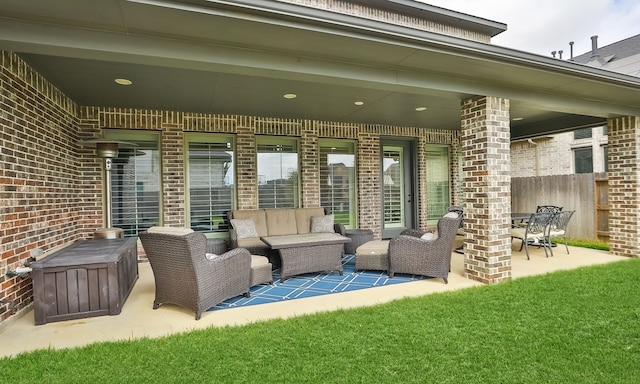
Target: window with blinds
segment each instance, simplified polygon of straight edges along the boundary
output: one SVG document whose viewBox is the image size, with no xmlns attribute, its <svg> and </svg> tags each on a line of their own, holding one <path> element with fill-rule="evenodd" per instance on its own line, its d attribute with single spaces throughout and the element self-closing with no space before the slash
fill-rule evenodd
<svg viewBox="0 0 640 384">
<path fill-rule="evenodd" d="M 427 220 L 429 224 L 435 224 L 440 217 L 447 213 L 446 209 L 450 205 L 450 168 L 449 151 L 448 147 L 436 146 L 426 146 L 426 181 L 427 203 Z"/>
<path fill-rule="evenodd" d="M 384 205 L 384 227 L 402 226 L 405 222 L 404 217 L 405 213 L 404 196 L 405 183 L 404 182 L 403 172 L 405 165 L 403 164 L 404 154 L 402 147 L 386 146 L 383 149 L 383 183 Z"/>
<path fill-rule="evenodd" d="M 298 174 L 299 170 L 298 149 L 298 145 L 297 140 L 283 137 L 273 138 L 261 137 L 257 139 L 257 163 L 258 185 L 258 203 L 260 209 L 283 208 L 295 208 L 299 207 L 299 179 Z"/>
<path fill-rule="evenodd" d="M 357 215 L 356 210 L 356 186 L 355 151 L 353 142 L 329 140 L 319 140 L 320 167 L 320 190 L 321 206 L 328 209 L 334 216 L 334 222 L 343 224 L 348 228 L 355 228 Z"/>
<path fill-rule="evenodd" d="M 188 135 L 187 140 L 187 147 L 188 159 L 187 163 L 189 219 L 191 227 L 194 231 L 207 232 L 228 232 L 228 226 L 225 222 L 225 213 L 234 207 L 234 155 L 232 137 L 219 137 L 211 135 Z"/>
<path fill-rule="evenodd" d="M 120 146 L 117 157 L 113 159 L 111 175 L 112 219 L 114 227 L 123 229 L 125 237 L 132 237 L 154 225 L 160 225 L 161 189 L 161 167 L 160 154 L 158 148 L 158 135 L 154 133 L 114 132 L 106 132 L 106 138 L 120 140 L 136 144 L 134 148 Z"/>
</svg>

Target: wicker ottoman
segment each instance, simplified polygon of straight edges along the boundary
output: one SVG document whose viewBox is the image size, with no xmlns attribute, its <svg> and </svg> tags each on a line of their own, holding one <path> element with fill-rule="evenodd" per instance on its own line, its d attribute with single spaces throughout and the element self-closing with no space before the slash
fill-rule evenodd
<svg viewBox="0 0 640 384">
<path fill-rule="evenodd" d="M 345 244 L 345 254 L 355 254 L 358 247 L 363 244 L 372 240 L 373 240 L 373 231 L 369 229 L 346 229 L 346 236 L 350 238 L 351 242 Z"/>
<path fill-rule="evenodd" d="M 267 257 L 259 255 L 251 255 L 251 261 L 250 286 L 266 283 L 273 284 L 272 269 L 272 265 L 269 261 Z"/>
<path fill-rule="evenodd" d="M 389 250 L 389 240 L 372 240 L 360 245 L 357 249 L 355 255 L 356 260 L 354 269 L 355 271 L 362 270 L 377 270 L 388 271 L 389 267 L 388 248 Z"/>
</svg>

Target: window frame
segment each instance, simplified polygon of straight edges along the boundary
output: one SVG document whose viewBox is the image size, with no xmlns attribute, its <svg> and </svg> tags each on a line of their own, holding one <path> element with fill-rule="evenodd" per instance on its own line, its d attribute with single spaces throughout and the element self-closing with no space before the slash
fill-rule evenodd
<svg viewBox="0 0 640 384">
<path fill-rule="evenodd" d="M 231 164 L 229 168 L 232 175 L 230 196 L 231 200 L 227 210 L 233 210 L 237 203 L 237 196 L 236 139 L 235 135 L 228 134 L 208 133 L 186 133 L 184 141 L 185 167 L 185 208 L 186 222 L 194 231 L 201 232 L 212 233 L 211 237 L 224 237 L 228 236 L 228 230 L 224 213 L 221 214 L 209 211 L 209 216 L 213 218 L 216 214 L 221 215 L 220 220 L 216 225 L 211 219 L 206 229 L 205 224 L 199 227 L 192 222 L 192 199 L 193 201 L 191 175 L 193 173 L 191 161 L 191 143 L 199 143 L 212 145 L 217 144 L 223 144 L 228 148 L 231 153 Z M 213 187 L 209 184 L 208 188 L 210 195 Z M 226 178 L 225 174 L 222 179 Z M 211 194 L 209 198 L 211 201 Z"/>
<path fill-rule="evenodd" d="M 273 136 L 256 136 L 256 176 L 257 204 L 259 209 L 290 208 L 299 208 L 301 205 L 301 165 L 300 142 L 299 138 L 295 137 Z M 260 179 L 261 174 L 261 163 L 260 159 L 261 155 L 260 146 L 271 146 L 276 147 L 281 146 L 285 146 L 293 148 L 295 152 L 280 152 L 283 153 L 295 153 L 296 157 L 296 168 L 294 172 L 296 176 L 295 183 L 292 184 L 292 195 L 284 198 L 285 203 L 288 199 L 292 199 L 292 204 L 279 204 L 275 199 L 273 204 L 261 204 L 261 195 L 260 191 L 262 183 Z M 282 155 L 280 168 L 281 178 L 276 180 L 286 180 L 282 174 Z M 265 180 L 264 185 L 268 184 L 270 180 Z M 277 183 L 274 183 L 274 188 L 277 188 Z M 265 155 L 270 152 L 264 152 Z M 278 153 L 277 150 L 272 152 Z"/>
<path fill-rule="evenodd" d="M 593 136 L 593 128 L 581 128 L 573 131 L 573 138 L 574 140 L 578 140 L 591 139 Z"/>
<path fill-rule="evenodd" d="M 590 145 L 589 147 L 585 147 L 573 148 L 574 166 L 574 173 L 578 174 L 585 173 L 593 173 L 594 165 L 593 163 L 594 159 L 593 153 L 593 149 Z M 586 172 L 583 170 L 582 166 L 579 166 L 578 161 L 578 154 L 581 153 L 589 153 L 590 155 L 591 162 L 590 171 Z M 585 160 L 586 158 L 582 159 L 579 160 Z"/>
<path fill-rule="evenodd" d="M 323 196 L 323 179 L 325 175 L 323 175 L 323 160 L 322 156 L 324 152 L 322 148 L 337 148 L 346 149 L 346 153 L 338 153 L 340 154 L 353 156 L 353 166 L 348 175 L 348 193 L 349 213 L 348 220 L 342 220 L 336 217 L 336 222 L 344 224 L 346 228 L 357 228 L 358 224 L 358 210 L 357 191 L 358 187 L 357 178 L 357 144 L 354 140 L 334 139 L 324 138 L 318 140 L 318 152 L 319 160 L 318 162 L 320 170 L 320 194 L 321 204 L 324 208 L 328 208 L 335 214 L 332 207 L 327 207 L 322 204 Z"/>
<path fill-rule="evenodd" d="M 451 205 L 453 189 L 452 168 L 451 156 L 453 151 L 450 145 L 427 144 L 424 148 L 425 156 L 425 189 L 427 208 L 427 224 L 431 225 L 436 224 L 440 217 L 447 213 L 446 208 Z M 428 204 L 434 199 L 429 195 L 430 189 L 428 185 L 429 181 L 429 170 L 433 168 L 430 166 L 428 153 L 430 148 L 435 148 L 442 149 L 447 153 L 445 153 L 447 169 L 446 172 L 447 177 L 446 184 L 446 194 L 448 198 L 444 205 L 439 209 L 432 209 Z M 433 215 L 429 213 L 433 211 Z"/>
<path fill-rule="evenodd" d="M 135 209 L 135 219 L 133 223 L 127 223 L 122 220 L 119 224 L 117 218 L 123 214 L 116 212 L 116 200 L 113 193 L 118 184 L 113 182 L 115 177 L 112 169 L 111 174 L 111 216 L 114 227 L 123 227 L 125 237 L 135 237 L 140 232 L 154 225 L 162 225 L 163 219 L 163 178 L 161 139 L 161 133 L 157 131 L 125 130 L 115 129 L 104 129 L 103 134 L 106 139 L 115 140 L 138 144 L 142 142 L 145 143 L 155 143 L 156 159 L 152 155 L 151 167 L 157 167 L 157 207 L 157 217 L 152 217 L 153 223 L 149 222 L 145 223 L 143 218 L 139 217 L 144 213 L 144 209 L 138 207 L 140 206 L 138 194 L 144 192 L 140 187 L 138 180 L 138 176 L 139 166 L 136 166 L 134 179 L 135 181 L 135 199 L 134 203 Z M 145 148 L 133 147 L 132 150 L 141 152 L 143 157 Z M 124 147 L 121 145 L 119 149 L 119 155 L 115 159 L 122 156 Z M 103 212 L 107 209 L 106 202 L 103 206 Z M 128 228 L 131 225 L 132 229 Z"/>
</svg>

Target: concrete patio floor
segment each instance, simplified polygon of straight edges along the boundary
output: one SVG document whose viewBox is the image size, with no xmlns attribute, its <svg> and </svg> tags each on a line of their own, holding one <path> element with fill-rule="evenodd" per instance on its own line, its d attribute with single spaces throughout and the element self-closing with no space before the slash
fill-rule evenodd
<svg viewBox="0 0 640 384">
<path fill-rule="evenodd" d="M 154 287 L 153 275 L 149 263 L 139 263 L 139 279 L 136 283 L 120 314 L 116 316 L 105 316 L 51 323 L 35 326 L 33 309 L 29 308 L 0 325 L 0 356 L 14 356 L 19 353 L 40 349 L 56 349 L 81 346 L 96 342 L 158 337 L 203 328 L 246 324 L 276 318 L 286 318 L 319 312 L 373 305 L 387 302 L 401 298 L 462 289 L 483 284 L 463 278 L 463 256 L 453 252 L 452 267 L 448 284 L 443 284 L 442 279 L 432 279 L 321 296 L 203 313 L 200 321 L 195 321 L 193 312 L 171 305 L 165 305 L 153 311 Z M 519 242 L 513 241 L 512 274 L 514 279 L 529 276 L 599 264 L 604 264 L 628 259 L 611 255 L 607 252 L 580 248 L 570 247 L 570 254 L 561 246 L 554 249 L 554 257 L 546 258 L 543 250 L 536 248 L 530 250 L 531 260 L 527 260 L 524 251 L 518 252 Z"/>
</svg>

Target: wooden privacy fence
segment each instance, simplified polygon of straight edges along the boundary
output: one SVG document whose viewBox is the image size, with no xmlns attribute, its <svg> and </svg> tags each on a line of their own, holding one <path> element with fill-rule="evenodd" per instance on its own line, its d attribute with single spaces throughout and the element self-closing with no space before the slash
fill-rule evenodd
<svg viewBox="0 0 640 384">
<path fill-rule="evenodd" d="M 575 212 L 569 224 L 566 235 L 571 238 L 608 240 L 608 181 L 606 173 L 588 174 L 556 175 L 552 176 L 511 178 L 512 212 L 535 212 L 538 205 L 551 205 L 562 206 L 564 210 L 574 210 Z"/>
</svg>

